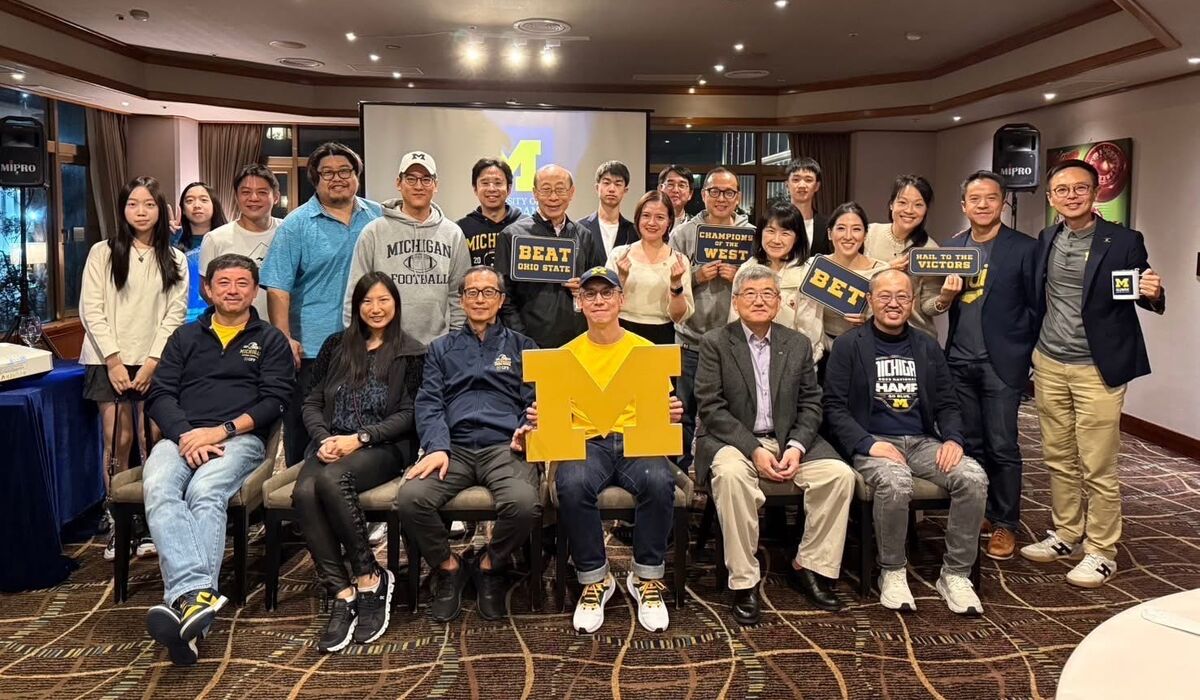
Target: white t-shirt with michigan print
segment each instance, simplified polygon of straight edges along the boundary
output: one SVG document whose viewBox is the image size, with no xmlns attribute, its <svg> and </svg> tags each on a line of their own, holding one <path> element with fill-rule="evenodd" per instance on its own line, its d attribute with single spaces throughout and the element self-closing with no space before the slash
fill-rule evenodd
<svg viewBox="0 0 1200 700">
<path fill-rule="evenodd" d="M 261 268 L 282 219 L 271 217 L 268 230 L 260 233 L 250 231 L 239 225 L 238 220 L 230 222 L 211 231 L 203 237 L 199 257 L 199 270 L 201 275 L 205 275 L 209 263 L 218 256 L 225 254 L 239 254 L 249 257 Z M 265 288 L 260 287 L 254 305 L 260 317 L 266 321 L 267 317 L 267 293 Z"/>
</svg>

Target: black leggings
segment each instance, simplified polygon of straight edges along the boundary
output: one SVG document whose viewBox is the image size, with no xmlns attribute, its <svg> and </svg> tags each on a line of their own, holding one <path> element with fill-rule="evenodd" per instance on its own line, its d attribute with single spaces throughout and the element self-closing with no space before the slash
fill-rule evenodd
<svg viewBox="0 0 1200 700">
<path fill-rule="evenodd" d="M 372 489 L 400 475 L 403 469 L 400 451 L 393 444 L 362 448 L 334 463 L 324 464 L 313 455 L 307 458 L 300 471 L 293 493 L 293 507 L 322 583 L 333 595 L 353 584 L 347 573 L 342 553 L 343 547 L 354 577 L 367 576 L 376 571 L 378 566 L 368 541 L 365 519 L 359 504 L 358 493 Z"/>
</svg>

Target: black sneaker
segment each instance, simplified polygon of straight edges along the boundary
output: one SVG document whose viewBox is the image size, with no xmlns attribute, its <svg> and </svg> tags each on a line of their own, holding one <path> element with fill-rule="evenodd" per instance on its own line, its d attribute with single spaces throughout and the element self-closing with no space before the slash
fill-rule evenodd
<svg viewBox="0 0 1200 700">
<path fill-rule="evenodd" d="M 356 630 L 359 617 L 357 611 L 357 602 L 334 598 L 331 615 L 324 631 L 318 642 L 318 651 L 325 653 L 339 652 L 349 644 Z"/>
<path fill-rule="evenodd" d="M 500 620 L 508 615 L 506 600 L 508 587 L 506 574 L 501 570 L 494 569 L 485 571 L 477 565 L 473 567 L 473 576 L 477 597 L 477 607 L 479 615 L 484 619 L 490 621 Z"/>
<path fill-rule="evenodd" d="M 185 641 L 180 637 L 181 619 L 179 612 L 171 606 L 162 604 L 149 608 L 146 617 L 146 624 L 147 630 L 153 639 L 167 649 L 172 663 L 183 666 L 195 664 L 198 658 L 196 639 Z"/>
<path fill-rule="evenodd" d="M 374 589 L 358 591 L 357 604 L 359 620 L 352 639 L 357 643 L 370 643 L 376 640 L 386 632 L 389 623 L 395 582 L 394 576 L 390 570 L 381 569 L 379 575 L 379 583 Z"/>
<path fill-rule="evenodd" d="M 436 622 L 443 623 L 451 621 L 457 617 L 461 610 L 462 591 L 470 577 L 469 563 L 459 557 L 459 568 L 452 573 L 446 572 L 439 567 L 434 569 L 430 577 L 430 584 L 432 597 L 430 605 L 430 616 Z"/>
<path fill-rule="evenodd" d="M 215 619 L 217 612 L 228 603 L 228 599 L 210 588 L 186 594 L 180 607 L 182 611 L 181 618 L 180 637 L 185 641 L 190 641 L 198 637 L 205 635 Z"/>
</svg>

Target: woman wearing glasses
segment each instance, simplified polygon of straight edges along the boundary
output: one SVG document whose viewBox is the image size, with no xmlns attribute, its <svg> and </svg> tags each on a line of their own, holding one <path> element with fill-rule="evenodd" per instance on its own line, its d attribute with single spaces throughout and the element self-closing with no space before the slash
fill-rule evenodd
<svg viewBox="0 0 1200 700">
<path fill-rule="evenodd" d="M 926 247 L 931 248 L 938 247 L 925 230 L 928 209 L 933 200 L 932 187 L 925 178 L 915 175 L 900 175 L 894 182 L 888 205 L 889 223 L 872 224 L 867 232 L 865 253 L 871 257 L 888 262 L 892 268 L 907 271 L 910 251 L 914 248 Z M 956 296 L 962 289 L 962 278 L 957 275 L 944 276 L 922 276 L 912 278 L 917 297 L 909 321 L 910 325 L 936 338 L 937 334 L 932 317 L 946 312 Z"/>
<path fill-rule="evenodd" d="M 317 647 L 322 652 L 338 652 L 351 642 L 370 643 L 386 632 L 395 582 L 393 573 L 379 567 L 370 544 L 357 495 L 400 476 L 406 460 L 397 442 L 414 431 L 413 401 L 406 382 L 423 348 L 401 330 L 400 294 L 388 274 L 373 271 L 356 280 L 350 300 L 355 313 L 348 330 L 330 336 L 321 349 L 314 370 L 315 384 L 303 404 L 303 418 L 312 442 L 294 488 L 293 504 L 309 550 L 322 583 L 334 599 L 332 612 Z M 347 562 L 354 577 L 347 576 Z"/>
<path fill-rule="evenodd" d="M 664 192 L 653 190 L 642 196 L 636 207 L 634 221 L 640 240 L 635 243 L 613 247 L 606 266 L 618 272 L 626 301 L 618 318 L 620 326 L 656 344 L 673 344 L 675 340 L 675 325 L 691 316 L 695 309 L 691 288 L 690 266 L 683 254 L 673 250 L 667 244 L 667 236 L 676 218 L 672 202 Z"/>
</svg>

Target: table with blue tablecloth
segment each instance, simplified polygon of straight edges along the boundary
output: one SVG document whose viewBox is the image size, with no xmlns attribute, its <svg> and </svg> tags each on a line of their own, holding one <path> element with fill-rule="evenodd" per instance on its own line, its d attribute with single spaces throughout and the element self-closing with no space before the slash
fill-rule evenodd
<svg viewBox="0 0 1200 700">
<path fill-rule="evenodd" d="M 64 581 L 74 565 L 62 552 L 61 528 L 104 498 L 101 429 L 95 403 L 83 399 L 84 367 L 75 362 L 56 360 L 52 372 L 0 384 L 0 534 L 0 591 L 15 591 L 49 587 Z"/>
</svg>

